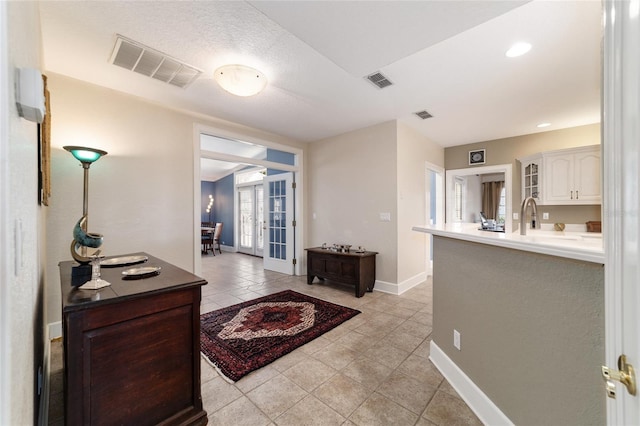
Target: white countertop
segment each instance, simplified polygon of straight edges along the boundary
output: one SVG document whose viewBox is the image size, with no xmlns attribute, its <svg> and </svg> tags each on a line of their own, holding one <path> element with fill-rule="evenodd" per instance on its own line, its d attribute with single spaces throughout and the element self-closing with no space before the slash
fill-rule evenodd
<svg viewBox="0 0 640 426">
<path fill-rule="evenodd" d="M 527 229 L 527 236 L 521 236 L 518 231 L 509 234 L 479 230 L 479 223 L 455 223 L 442 226 L 436 226 L 424 225 L 411 227 L 415 231 L 429 233 L 435 235 L 512 249 L 532 252 L 602 264 L 605 263 L 602 234 L 598 233 L 564 232 L 533 230 Z"/>
</svg>

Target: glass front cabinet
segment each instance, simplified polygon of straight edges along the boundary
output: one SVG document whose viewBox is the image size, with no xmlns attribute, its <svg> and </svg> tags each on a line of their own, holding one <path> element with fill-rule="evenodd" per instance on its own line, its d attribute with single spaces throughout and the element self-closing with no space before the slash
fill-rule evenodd
<svg viewBox="0 0 640 426">
<path fill-rule="evenodd" d="M 523 200 L 528 197 L 533 197 L 538 204 L 542 203 L 542 193 L 541 195 L 542 187 L 542 155 L 536 153 L 536 155 L 520 158 L 519 160 L 521 164 L 521 195 Z"/>
</svg>

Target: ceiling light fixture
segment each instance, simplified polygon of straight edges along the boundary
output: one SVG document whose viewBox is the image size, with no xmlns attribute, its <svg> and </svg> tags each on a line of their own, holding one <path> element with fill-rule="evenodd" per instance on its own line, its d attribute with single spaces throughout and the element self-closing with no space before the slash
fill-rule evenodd
<svg viewBox="0 0 640 426">
<path fill-rule="evenodd" d="M 528 43 L 522 42 L 520 42 L 515 44 L 504 54 L 508 57 L 512 58 L 520 56 L 526 54 L 532 47 L 532 45 Z"/>
<path fill-rule="evenodd" d="M 244 97 L 256 95 L 262 91 L 266 86 L 267 80 L 263 73 L 258 70 L 244 65 L 233 64 L 229 65 L 225 65 L 217 69 L 214 73 L 214 77 L 218 84 L 225 90 L 235 95 Z"/>
<path fill-rule="evenodd" d="M 536 126 L 539 128 L 543 128 L 548 127 L 552 124 L 551 123 L 545 122 L 543 123 L 541 123 Z"/>
</svg>

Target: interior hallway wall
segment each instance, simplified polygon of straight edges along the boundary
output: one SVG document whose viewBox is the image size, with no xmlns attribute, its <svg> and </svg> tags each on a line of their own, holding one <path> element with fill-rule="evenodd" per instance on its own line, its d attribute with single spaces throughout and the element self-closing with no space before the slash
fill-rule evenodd
<svg viewBox="0 0 640 426">
<path fill-rule="evenodd" d="M 194 232 L 194 164 L 193 139 L 195 123 L 301 148 L 300 144 L 294 141 L 244 126 L 200 115 L 192 115 L 147 102 L 138 98 L 52 73 L 50 77 L 51 102 L 54 113 L 52 121 L 52 198 L 48 218 L 47 272 L 50 278 L 47 283 L 51 296 L 47 301 L 49 313 L 47 323 L 60 321 L 60 295 L 57 263 L 71 258 L 69 247 L 72 229 L 82 213 L 82 169 L 78 161 L 61 148 L 65 145 L 90 146 L 106 150 L 109 154 L 91 166 L 89 181 L 89 231 L 104 234 L 103 254 L 108 255 L 119 255 L 144 251 L 190 271 L 194 268 L 194 249 L 196 245 L 199 253 L 200 235 Z"/>
<path fill-rule="evenodd" d="M 38 141 L 37 124 L 19 117 L 16 104 L 16 68 L 21 67 L 41 69 L 41 37 L 37 2 L 2 2 L 0 14 L 7 20 L 0 25 L 0 35 L 3 45 L 1 51 L 3 68 L 0 72 L 2 100 L 2 128 L 0 169 L 3 189 L 2 203 L 0 217 L 2 221 L 2 285 L 0 305 L 0 391 L 0 424 L 13 425 L 31 425 L 37 422 L 39 399 L 37 393 L 37 370 L 43 365 L 45 340 L 43 316 L 44 284 L 44 235 L 46 231 L 44 217 L 45 207 L 38 206 Z"/>
<path fill-rule="evenodd" d="M 426 138 L 402 122 L 398 122 L 397 133 L 397 237 L 398 245 L 397 259 L 398 265 L 397 282 L 402 288 L 417 284 L 423 280 L 428 269 L 427 241 L 428 235 L 410 230 L 413 226 L 427 223 L 426 198 L 428 192 L 425 162 L 444 168 L 444 148 Z"/>
<path fill-rule="evenodd" d="M 355 247 L 364 246 L 367 250 L 379 252 L 376 262 L 376 279 L 390 283 L 397 284 L 397 211 L 396 192 L 397 158 L 396 147 L 397 128 L 395 120 L 308 144 L 306 159 L 308 182 L 307 199 L 308 247 L 318 246 L 324 243 L 350 244 Z M 380 221 L 380 213 L 391 213 L 391 222 Z"/>
</svg>

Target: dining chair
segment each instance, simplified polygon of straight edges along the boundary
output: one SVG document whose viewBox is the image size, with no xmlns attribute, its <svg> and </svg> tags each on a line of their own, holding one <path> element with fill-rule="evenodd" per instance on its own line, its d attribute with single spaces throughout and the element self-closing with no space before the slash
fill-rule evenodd
<svg viewBox="0 0 640 426">
<path fill-rule="evenodd" d="M 223 226 L 223 222 L 219 222 L 215 224 L 215 227 L 213 235 L 212 250 L 215 257 L 216 244 L 219 252 L 221 255 L 220 238 Z"/>
<path fill-rule="evenodd" d="M 208 250 L 212 250 L 215 256 L 214 246 L 213 248 L 214 240 L 213 235 L 211 231 L 206 230 L 202 229 L 204 230 L 201 230 L 201 237 L 202 253 L 207 255 L 208 251 Z"/>
</svg>

